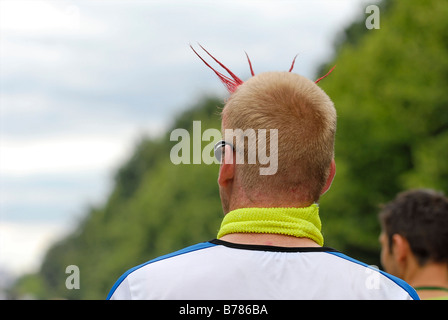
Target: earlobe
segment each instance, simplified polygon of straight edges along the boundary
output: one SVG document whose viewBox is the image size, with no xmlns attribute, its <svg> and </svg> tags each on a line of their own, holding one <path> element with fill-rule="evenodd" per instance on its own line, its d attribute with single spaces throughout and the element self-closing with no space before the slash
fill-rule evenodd
<svg viewBox="0 0 448 320">
<path fill-rule="evenodd" d="M 326 183 L 323 189 L 322 190 L 321 195 L 322 195 L 327 192 L 330 188 L 333 181 L 336 173 L 336 168 L 335 161 L 333 158 L 330 165 L 330 172 L 327 179 Z"/>
</svg>

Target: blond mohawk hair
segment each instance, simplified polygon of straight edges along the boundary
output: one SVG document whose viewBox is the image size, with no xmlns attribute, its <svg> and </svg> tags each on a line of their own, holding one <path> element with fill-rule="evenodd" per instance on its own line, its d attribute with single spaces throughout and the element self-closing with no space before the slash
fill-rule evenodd
<svg viewBox="0 0 448 320">
<path fill-rule="evenodd" d="M 334 144 L 336 128 L 336 112 L 333 103 L 326 93 L 312 81 L 302 76 L 289 72 L 265 72 L 257 75 L 244 82 L 231 95 L 222 111 L 223 129 L 255 129 L 278 129 L 278 171 L 273 175 L 259 175 L 260 163 L 252 164 L 247 163 L 239 164 L 242 186 L 248 192 L 254 192 L 272 195 L 289 197 L 293 195 L 303 201 L 312 201 L 317 202 L 328 177 L 331 162 L 334 156 Z M 270 145 L 268 140 L 266 146 L 268 154 Z M 244 149 L 246 159 L 248 147 Z"/>
</svg>

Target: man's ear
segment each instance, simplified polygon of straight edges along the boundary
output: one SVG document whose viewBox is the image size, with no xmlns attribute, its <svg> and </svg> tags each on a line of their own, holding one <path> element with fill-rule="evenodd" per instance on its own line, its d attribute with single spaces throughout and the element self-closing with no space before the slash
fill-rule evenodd
<svg viewBox="0 0 448 320">
<path fill-rule="evenodd" d="M 336 168 L 335 161 L 333 158 L 330 165 L 330 172 L 329 174 L 325 185 L 321 192 L 321 196 L 322 195 L 327 192 L 330 188 L 336 173 Z"/>
<path fill-rule="evenodd" d="M 406 261 L 411 253 L 411 251 L 409 243 L 406 238 L 399 234 L 394 234 L 392 237 L 392 251 L 391 251 L 397 263 L 402 263 Z"/>
<path fill-rule="evenodd" d="M 233 181 L 235 170 L 235 159 L 233 150 L 229 145 L 225 145 L 224 150 L 222 157 L 222 162 L 220 166 L 220 169 L 218 179 L 218 184 L 222 187 L 226 187 L 229 183 Z"/>
</svg>

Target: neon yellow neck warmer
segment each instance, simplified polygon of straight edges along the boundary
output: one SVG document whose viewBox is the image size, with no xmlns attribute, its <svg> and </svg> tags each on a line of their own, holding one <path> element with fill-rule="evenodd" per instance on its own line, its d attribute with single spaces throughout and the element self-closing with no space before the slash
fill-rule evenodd
<svg viewBox="0 0 448 320">
<path fill-rule="evenodd" d="M 234 210 L 226 214 L 223 220 L 217 236 L 218 239 L 227 234 L 236 233 L 261 233 L 282 234 L 291 236 L 308 238 L 323 246 L 324 241 L 321 232 L 321 223 L 319 215 L 319 209 L 317 203 L 304 208 L 242 208 Z"/>
</svg>

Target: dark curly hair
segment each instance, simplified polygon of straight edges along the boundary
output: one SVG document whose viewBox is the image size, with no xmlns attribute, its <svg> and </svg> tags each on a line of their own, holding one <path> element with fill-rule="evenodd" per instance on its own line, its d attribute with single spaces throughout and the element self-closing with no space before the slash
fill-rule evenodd
<svg viewBox="0 0 448 320">
<path fill-rule="evenodd" d="M 410 247 L 418 262 L 422 266 L 429 262 L 448 263 L 448 198 L 443 193 L 429 189 L 416 189 L 399 193 L 394 200 L 382 206 L 379 216 L 383 229 L 389 240 L 390 249 L 392 250 L 392 236 L 397 233 L 406 238 L 409 243 Z"/>
</svg>

